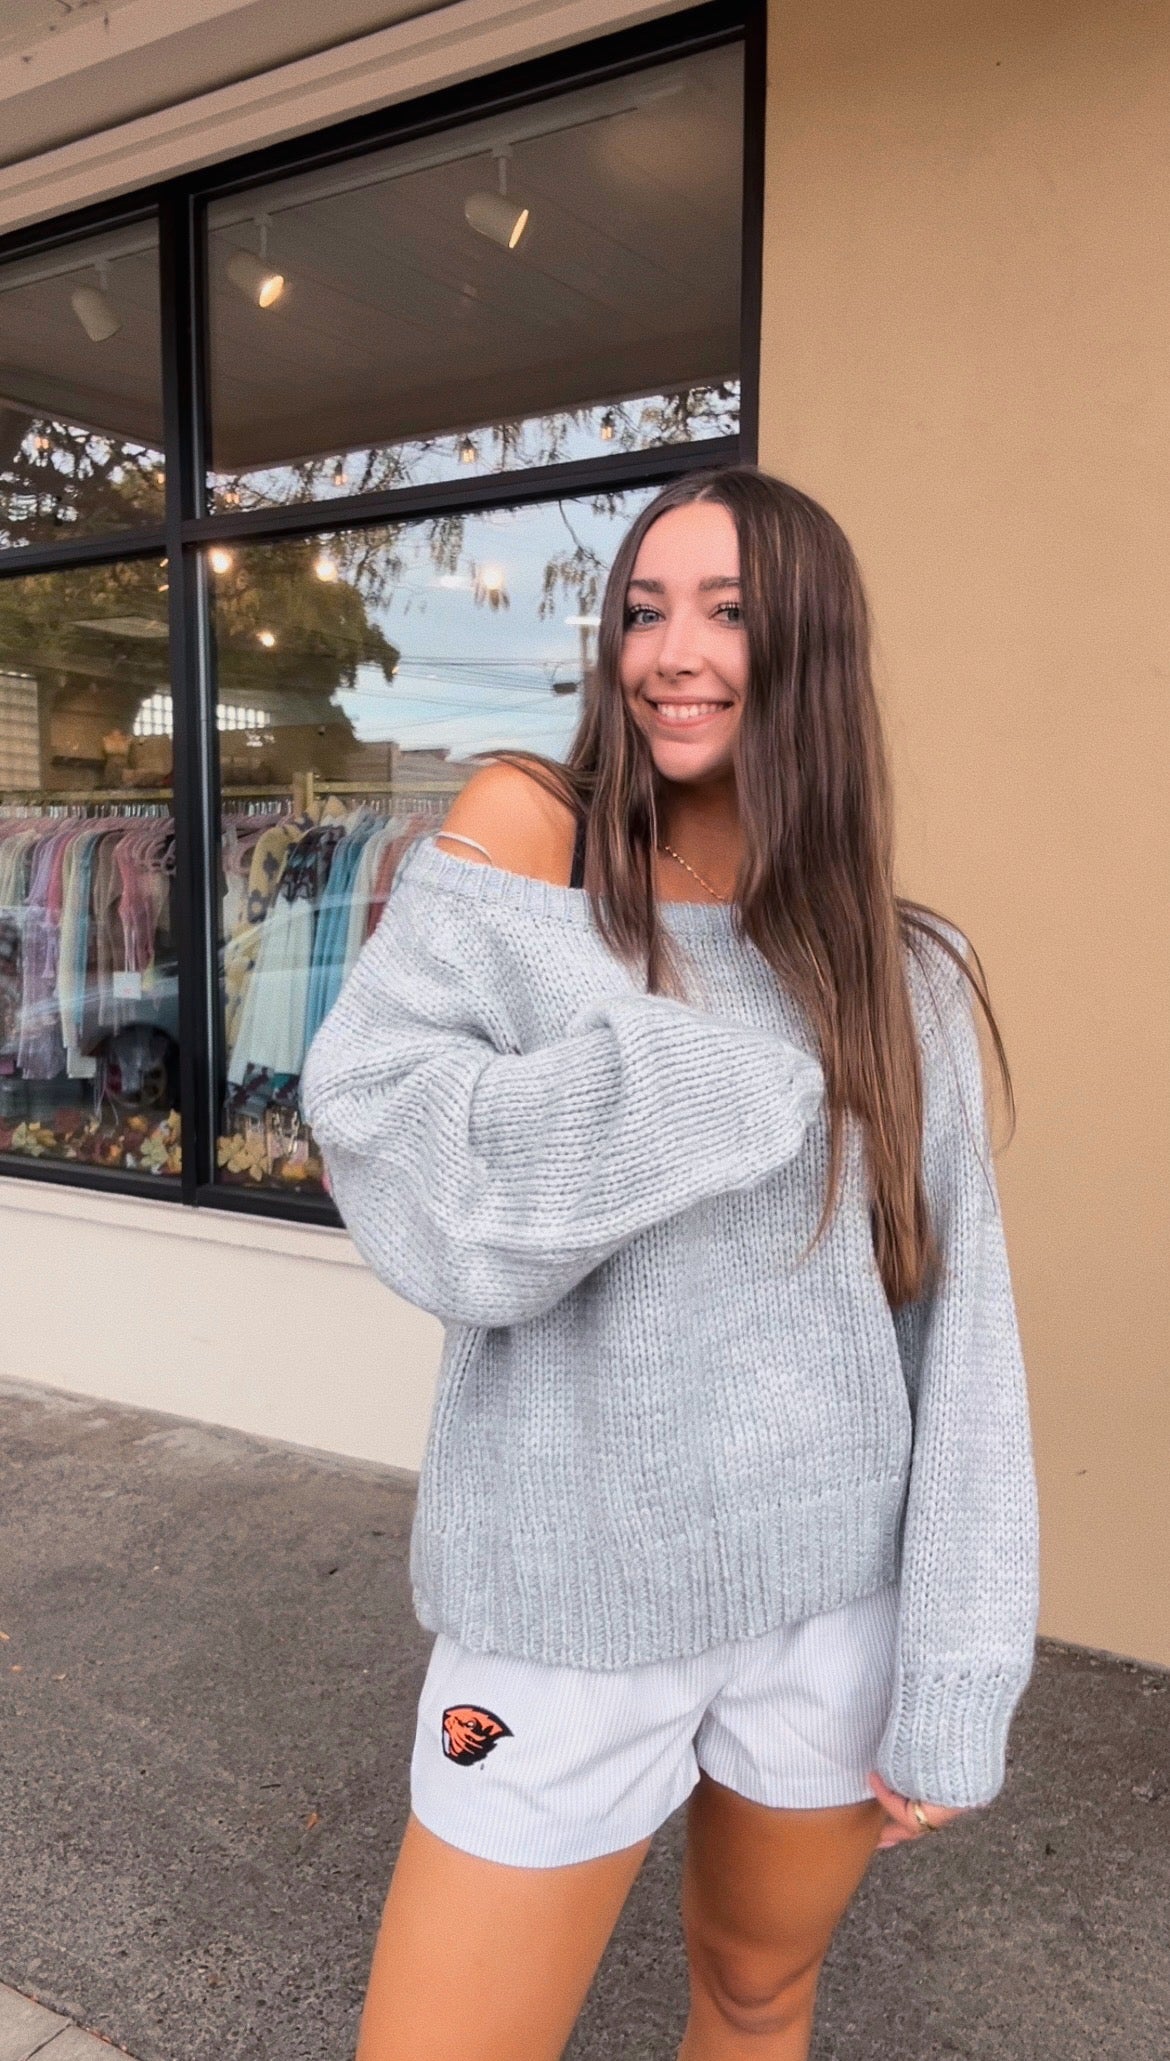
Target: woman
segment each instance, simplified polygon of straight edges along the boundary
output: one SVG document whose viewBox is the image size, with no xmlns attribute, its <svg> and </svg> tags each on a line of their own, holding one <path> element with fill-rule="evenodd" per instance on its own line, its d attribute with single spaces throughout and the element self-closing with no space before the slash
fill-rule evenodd
<svg viewBox="0 0 1170 2061">
<path fill-rule="evenodd" d="M 656 1826 L 687 1801 L 683 1911 L 692 2005 L 678 2061 L 804 2061 L 820 1968 L 834 1930 L 877 1848 L 929 1834 L 999 1793 L 1009 1721 L 1031 1671 L 1037 1610 L 1037 1517 L 1026 1389 L 986 1122 L 963 934 L 893 891 L 891 810 L 860 578 L 846 538 L 817 503 L 753 467 L 688 475 L 646 506 L 619 549 L 603 602 L 597 667 L 565 765 L 513 752 L 473 775 L 436 834 L 409 843 L 382 919 L 309 1054 L 301 1095 L 354 1241 L 384 1282 L 445 1321 L 446 1339 L 410 1550 L 415 1609 L 436 1638 L 419 1706 L 408 1821 L 374 1953 L 357 2061 L 553 2061 L 560 2053 Z"/>
</svg>

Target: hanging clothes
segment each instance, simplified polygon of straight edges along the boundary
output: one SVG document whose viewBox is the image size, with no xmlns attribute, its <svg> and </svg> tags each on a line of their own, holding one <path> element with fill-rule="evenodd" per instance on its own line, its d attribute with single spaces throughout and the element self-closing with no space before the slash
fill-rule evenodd
<svg viewBox="0 0 1170 2061">
<path fill-rule="evenodd" d="M 249 1068 L 287 1075 L 299 1075 L 306 1047 L 305 1034 L 312 962 L 315 913 L 344 830 L 333 824 L 309 828 L 287 854 L 274 905 L 262 926 L 258 953 L 247 987 L 227 1068 L 228 1082 L 241 1085 Z"/>
</svg>

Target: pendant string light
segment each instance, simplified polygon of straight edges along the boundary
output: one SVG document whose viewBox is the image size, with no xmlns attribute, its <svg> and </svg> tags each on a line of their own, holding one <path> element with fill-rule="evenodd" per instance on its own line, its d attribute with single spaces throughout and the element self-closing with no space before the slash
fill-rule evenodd
<svg viewBox="0 0 1170 2061">
<path fill-rule="evenodd" d="M 530 210 L 525 206 L 519 206 L 507 194 L 507 164 L 511 156 L 511 146 L 505 144 L 493 147 L 491 154 L 498 164 L 499 192 L 477 190 L 468 196 L 464 205 L 465 218 L 470 226 L 483 236 L 510 251 L 516 248 L 529 222 Z"/>
</svg>

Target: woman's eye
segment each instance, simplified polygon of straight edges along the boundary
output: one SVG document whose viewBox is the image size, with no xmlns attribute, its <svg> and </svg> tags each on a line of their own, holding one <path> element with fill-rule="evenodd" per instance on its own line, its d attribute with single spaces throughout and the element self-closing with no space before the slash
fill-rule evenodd
<svg viewBox="0 0 1170 2061">
<path fill-rule="evenodd" d="M 726 620 L 734 624 L 740 624 L 743 620 L 742 607 L 740 603 L 730 601 L 720 605 L 717 613 L 725 616 Z"/>
<path fill-rule="evenodd" d="M 627 604 L 624 621 L 627 627 L 636 626 L 645 618 L 654 616 L 655 611 L 645 604 Z"/>
</svg>

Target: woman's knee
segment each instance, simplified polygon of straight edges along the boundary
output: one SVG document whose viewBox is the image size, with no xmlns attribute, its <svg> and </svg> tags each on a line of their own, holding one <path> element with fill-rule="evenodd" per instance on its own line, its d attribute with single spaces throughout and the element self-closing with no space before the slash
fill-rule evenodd
<svg viewBox="0 0 1170 2061">
<path fill-rule="evenodd" d="M 777 2037 L 807 2023 L 811 2016 L 824 1957 L 823 1950 L 797 1964 L 754 1949 L 692 1938 L 687 1940 L 691 1985 L 729 2028 L 742 2036 Z"/>
</svg>

